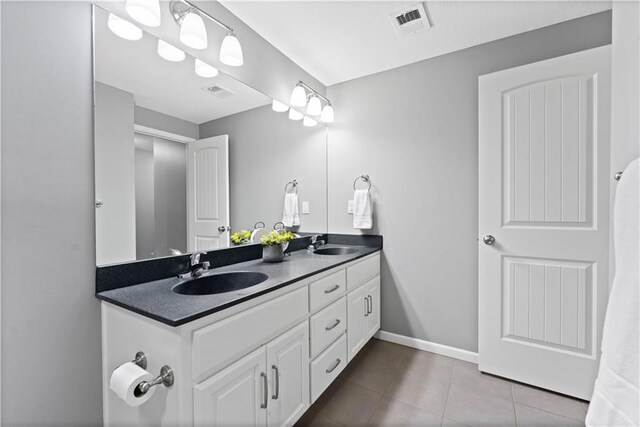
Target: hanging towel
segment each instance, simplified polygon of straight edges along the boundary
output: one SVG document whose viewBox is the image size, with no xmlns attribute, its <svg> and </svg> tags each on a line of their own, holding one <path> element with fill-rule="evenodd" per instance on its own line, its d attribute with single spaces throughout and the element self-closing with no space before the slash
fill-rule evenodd
<svg viewBox="0 0 640 427">
<path fill-rule="evenodd" d="M 299 226 L 300 222 L 297 193 L 286 193 L 285 195 L 283 211 L 283 217 L 282 221 L 286 227 Z"/>
<path fill-rule="evenodd" d="M 639 239 L 640 159 L 635 159 L 624 171 L 616 190 L 613 220 L 615 267 L 615 275 L 609 298 L 604 325 L 600 366 L 586 420 L 586 426 L 640 426 L 640 381 L 639 377 L 640 297 L 640 260 Z"/>
<path fill-rule="evenodd" d="M 372 203 L 369 191 L 365 189 L 354 190 L 354 208 L 353 227 L 356 229 L 371 229 L 373 224 L 373 218 Z"/>
</svg>

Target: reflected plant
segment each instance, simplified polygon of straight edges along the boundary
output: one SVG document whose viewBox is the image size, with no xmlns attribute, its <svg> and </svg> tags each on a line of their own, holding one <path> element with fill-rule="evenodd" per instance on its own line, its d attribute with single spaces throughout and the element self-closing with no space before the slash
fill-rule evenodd
<svg viewBox="0 0 640 427">
<path fill-rule="evenodd" d="M 237 232 L 236 232 L 231 235 L 231 241 L 235 244 L 237 245 L 246 243 L 250 240 L 251 236 L 251 231 L 245 230 L 241 230 Z"/>
<path fill-rule="evenodd" d="M 263 246 L 272 246 L 281 245 L 289 242 L 295 239 L 295 235 L 290 232 L 286 232 L 271 230 L 270 233 L 261 236 L 261 242 Z"/>
</svg>

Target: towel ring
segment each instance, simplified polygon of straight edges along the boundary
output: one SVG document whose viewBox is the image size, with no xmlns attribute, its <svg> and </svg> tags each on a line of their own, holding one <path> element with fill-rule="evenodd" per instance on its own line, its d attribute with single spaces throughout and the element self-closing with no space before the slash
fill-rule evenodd
<svg viewBox="0 0 640 427">
<path fill-rule="evenodd" d="M 357 181 L 361 179 L 364 182 L 368 184 L 368 186 L 367 190 L 370 190 L 371 188 L 371 182 L 370 178 L 368 174 L 364 174 L 358 177 L 354 180 L 353 187 L 355 191 L 357 189 L 356 186 Z"/>
<path fill-rule="evenodd" d="M 254 230 L 262 229 L 266 227 L 265 223 L 261 221 L 258 221 L 254 226 Z"/>
<path fill-rule="evenodd" d="M 291 185 L 292 186 L 291 191 L 295 190 L 296 195 L 298 192 L 298 184 L 297 180 L 294 179 L 286 184 L 285 187 L 285 193 L 289 193 L 289 185 Z"/>
<path fill-rule="evenodd" d="M 285 224 L 282 222 L 276 222 L 273 227 L 274 230 L 277 231 L 285 230 Z"/>
</svg>

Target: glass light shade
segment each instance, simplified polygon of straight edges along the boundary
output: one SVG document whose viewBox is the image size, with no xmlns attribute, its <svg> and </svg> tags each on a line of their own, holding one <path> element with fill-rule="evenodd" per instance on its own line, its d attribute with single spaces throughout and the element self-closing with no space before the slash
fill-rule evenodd
<svg viewBox="0 0 640 427">
<path fill-rule="evenodd" d="M 195 73 L 199 76 L 205 78 L 211 78 L 216 77 L 219 73 L 218 69 L 196 58 L 195 61 Z"/>
<path fill-rule="evenodd" d="M 313 116 L 317 116 L 321 114 L 322 106 L 320 98 L 315 95 L 311 97 L 307 106 L 307 111 L 306 109 L 307 114 Z"/>
<path fill-rule="evenodd" d="M 307 103 L 306 90 L 301 86 L 298 85 L 293 89 L 290 100 L 290 104 L 297 107 L 304 107 Z"/>
<path fill-rule="evenodd" d="M 306 127 L 312 127 L 317 125 L 317 121 L 307 116 L 305 116 L 303 121 L 303 125 Z"/>
<path fill-rule="evenodd" d="M 190 11 L 185 15 L 181 25 L 179 38 L 182 43 L 189 47 L 196 49 L 205 49 L 208 45 L 208 41 L 206 29 L 203 19 L 199 14 L 193 11 Z"/>
<path fill-rule="evenodd" d="M 141 39 L 143 35 L 142 29 L 139 28 L 130 22 L 110 13 L 108 19 L 108 28 L 115 34 L 120 37 L 124 39 L 133 41 Z"/>
<path fill-rule="evenodd" d="M 289 110 L 289 107 L 285 104 L 278 101 L 274 99 L 272 102 L 272 107 L 273 111 L 278 112 L 285 112 Z"/>
<path fill-rule="evenodd" d="M 232 66 L 243 66 L 243 54 L 241 46 L 237 37 L 233 34 L 230 33 L 225 36 L 221 45 L 219 57 L 221 62 L 227 65 Z"/>
<path fill-rule="evenodd" d="M 334 122 L 334 110 L 331 104 L 327 104 L 322 110 L 321 117 L 320 115 L 320 120 L 326 123 L 330 123 Z"/>
<path fill-rule="evenodd" d="M 158 43 L 157 51 L 158 55 L 168 61 L 175 62 L 179 62 L 185 59 L 185 52 L 164 41 L 159 38 Z"/>
<path fill-rule="evenodd" d="M 144 25 L 152 27 L 158 27 L 161 22 L 161 16 L 159 0 L 127 0 L 126 2 L 125 9 L 130 16 L 138 22 Z"/>
<path fill-rule="evenodd" d="M 304 118 L 304 115 L 296 110 L 292 109 L 290 109 L 289 112 L 289 118 L 292 120 L 296 120 L 294 121 L 300 120 Z"/>
</svg>

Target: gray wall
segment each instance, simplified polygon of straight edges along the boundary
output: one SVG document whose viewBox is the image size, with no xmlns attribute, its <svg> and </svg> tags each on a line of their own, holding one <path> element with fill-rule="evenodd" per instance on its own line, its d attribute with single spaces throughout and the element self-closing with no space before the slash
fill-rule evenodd
<svg viewBox="0 0 640 427">
<path fill-rule="evenodd" d="M 137 106 L 134 107 L 134 120 L 135 124 L 183 136 L 189 137 L 195 139 L 199 139 L 199 127 L 197 124 L 168 115 L 152 110 Z"/>
<path fill-rule="evenodd" d="M 373 233 L 384 234 L 384 253 L 382 271 L 382 330 L 477 352 L 477 272 L 478 202 L 477 198 L 478 152 L 478 76 L 501 70 L 611 43 L 611 12 L 606 12 L 485 44 L 370 76 L 328 87 L 328 95 L 336 109 L 336 124 L 329 129 L 329 232 L 353 233 L 351 216 L 346 213 L 347 200 L 352 199 L 352 180 L 363 172 L 369 173 L 372 179 L 376 218 Z"/>
<path fill-rule="evenodd" d="M 153 138 L 146 135 L 134 134 L 135 148 L 134 152 L 135 164 L 135 210 L 136 232 L 136 259 L 140 260 L 155 257 L 155 201 L 154 178 Z"/>
<path fill-rule="evenodd" d="M 91 31 L 91 7 L 88 3 L 2 2 L 1 71 L 3 125 L 1 134 L 2 296 L 2 424 L 7 426 L 28 425 L 49 425 L 82 426 L 99 425 L 102 419 L 100 314 L 99 305 L 94 296 L 95 245 L 94 232 L 94 199 Z"/>
<path fill-rule="evenodd" d="M 268 227 L 281 220 L 284 197 L 284 186 L 291 180 L 298 179 L 301 226 L 295 230 L 309 232 L 325 232 L 327 228 L 326 141 L 327 132 L 324 126 L 305 128 L 301 122 L 288 119 L 288 114 L 273 112 L 270 105 L 250 110 L 205 123 L 200 126 L 200 134 L 202 138 L 225 134 L 229 134 L 230 194 L 230 224 L 233 231 L 252 228 L 257 221 L 264 221 Z M 310 201 L 310 215 L 302 215 L 302 201 Z"/>
</svg>

